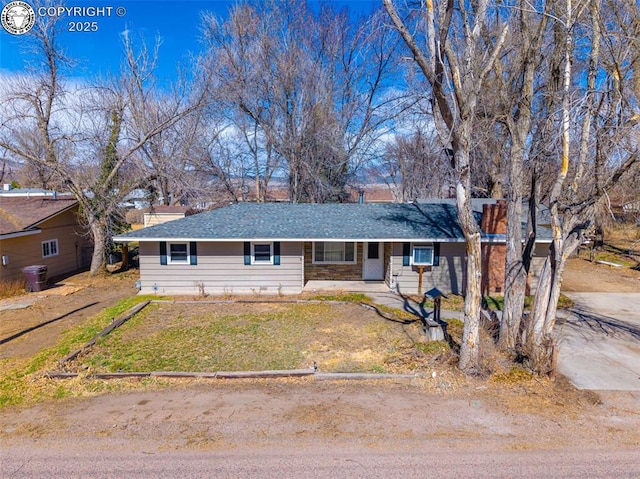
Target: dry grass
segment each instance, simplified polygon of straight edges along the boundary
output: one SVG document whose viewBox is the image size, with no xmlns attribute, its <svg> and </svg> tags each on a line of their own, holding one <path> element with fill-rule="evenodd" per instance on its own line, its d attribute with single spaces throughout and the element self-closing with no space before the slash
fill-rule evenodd
<svg viewBox="0 0 640 479">
<path fill-rule="evenodd" d="M 0 281 L 0 299 L 2 299 L 19 296 L 25 294 L 26 294 L 25 288 L 25 284 L 24 280 L 14 280 L 10 281 Z"/>
<path fill-rule="evenodd" d="M 621 223 L 619 224 L 611 225 L 605 229 L 605 241 L 616 245 L 625 246 L 640 240 L 640 226 L 632 223 Z"/>
<path fill-rule="evenodd" d="M 565 392 L 547 389 L 554 383 L 531 376 L 514 367 L 503 354 L 497 351 L 488 335 L 483 333 L 481 346 L 482 376 L 470 379 L 457 370 L 457 347 L 462 341 L 463 324 L 459 321 L 449 321 L 450 342 L 426 342 L 419 322 L 404 323 L 403 318 L 385 320 L 373 311 L 358 304 L 267 302 L 220 304 L 197 303 L 188 305 L 156 304 L 143 311 L 73 364 L 70 369 L 80 373 L 79 377 L 66 381 L 48 380 L 43 373 L 58 369 L 57 360 L 83 344 L 109 323 L 110 319 L 145 298 L 136 297 L 127 300 L 70 330 L 58 345 L 26 361 L 0 362 L 0 368 L 6 372 L 0 380 L 0 405 L 29 404 L 49 399 L 94 395 L 117 391 L 155 389 L 189 383 L 155 378 L 103 381 L 92 378 L 91 373 L 102 371 L 182 370 L 187 371 L 284 369 L 310 367 L 316 362 L 320 371 L 396 373 L 419 373 L 425 378 L 415 383 L 430 390 L 448 394 L 461 390 L 482 388 L 489 394 L 498 393 L 502 401 L 517 401 L 521 408 L 523 395 L 534 394 L 547 400 L 545 394 L 550 395 L 552 404 L 569 404 L 574 390 L 568 387 Z M 354 296 L 353 301 L 360 302 L 364 298 Z"/>
<path fill-rule="evenodd" d="M 297 304 L 270 302 L 245 304 L 162 304 L 152 305 L 96 346 L 75 368 L 88 368 L 93 371 L 200 371 L 290 369 L 311 367 L 315 361 L 321 371 L 344 372 L 411 372 L 424 371 L 428 361 L 428 348 L 423 347 L 425 337 L 418 322 L 406 323 L 384 320 L 374 312 L 356 304 L 304 303 Z"/>
</svg>

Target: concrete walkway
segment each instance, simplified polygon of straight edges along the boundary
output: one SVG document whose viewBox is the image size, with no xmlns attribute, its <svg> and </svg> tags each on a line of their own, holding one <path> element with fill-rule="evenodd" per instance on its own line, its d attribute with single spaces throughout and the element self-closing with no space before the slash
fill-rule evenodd
<svg viewBox="0 0 640 479">
<path fill-rule="evenodd" d="M 558 370 L 569 378 L 574 385 L 580 389 L 622 391 L 640 391 L 640 293 L 564 293 L 574 301 L 574 306 L 568 310 L 559 312 L 556 330 L 559 348 L 558 357 Z"/>
<path fill-rule="evenodd" d="M 433 318 L 433 309 L 424 307 L 410 298 L 402 296 L 398 294 L 390 292 L 367 292 L 366 294 L 371 298 L 373 302 L 387 307 L 401 310 L 413 314 L 419 318 L 428 320 Z M 445 320 L 450 319 L 457 319 L 462 321 L 464 316 L 463 312 L 446 310 L 441 310 L 441 319 Z"/>
</svg>

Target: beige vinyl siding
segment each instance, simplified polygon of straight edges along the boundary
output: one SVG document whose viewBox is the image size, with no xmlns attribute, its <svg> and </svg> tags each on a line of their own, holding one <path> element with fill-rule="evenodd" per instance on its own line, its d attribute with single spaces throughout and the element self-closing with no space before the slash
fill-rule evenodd
<svg viewBox="0 0 640 479">
<path fill-rule="evenodd" d="M 303 284 L 303 248 L 300 242 L 282 242 L 280 249 L 280 265 L 245 265 L 243 242 L 197 242 L 197 265 L 176 264 L 160 265 L 159 242 L 140 242 L 140 269 L 141 293 L 146 294 L 190 295 L 207 294 L 286 294 L 301 293 Z"/>
<path fill-rule="evenodd" d="M 8 239 L 0 240 L 0 256 L 8 257 L 8 263 L 5 267 L 0 264 L 0 281 L 22 280 L 24 276 L 22 270 L 25 266 L 40 265 L 46 265 L 48 269 L 47 274 L 48 278 L 72 272 L 86 266 L 82 260 L 82 249 L 90 246 L 77 221 L 76 208 L 63 213 L 39 225 L 42 233 Z M 58 243 L 58 255 L 42 258 L 42 242 L 55 239 Z"/>
<path fill-rule="evenodd" d="M 439 266 L 425 267 L 423 274 L 422 293 L 435 287 L 445 293 L 461 294 L 463 290 L 465 269 L 465 243 L 440 243 L 440 259 Z M 403 243 L 394 243 L 392 247 L 390 268 L 392 280 L 392 289 L 402 294 L 418 294 L 418 280 L 419 276 L 417 267 L 411 266 L 403 266 Z"/>
<path fill-rule="evenodd" d="M 183 218 L 185 217 L 185 213 L 144 213 L 143 215 L 144 227 L 152 226 Z"/>
</svg>

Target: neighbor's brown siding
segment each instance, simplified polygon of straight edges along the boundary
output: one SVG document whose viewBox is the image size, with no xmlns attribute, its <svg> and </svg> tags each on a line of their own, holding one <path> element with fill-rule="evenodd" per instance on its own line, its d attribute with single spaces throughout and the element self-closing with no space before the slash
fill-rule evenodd
<svg viewBox="0 0 640 479">
<path fill-rule="evenodd" d="M 46 265 L 48 269 L 47 274 L 48 278 L 72 272 L 89 265 L 83 263 L 83 249 L 90 248 L 90 244 L 78 223 L 77 216 L 77 209 L 72 209 L 44 222 L 39 226 L 42 233 L 3 240 L 0 241 L 0 256 L 8 257 L 8 265 L 4 266 L 0 265 L 0 281 L 22 280 L 24 276 L 22 270 L 25 266 L 38 265 Z M 58 239 L 58 255 L 46 258 L 42 258 L 42 242 L 54 239 Z M 84 259 L 87 255 L 85 250 Z"/>
<path fill-rule="evenodd" d="M 304 276 L 305 282 L 312 280 L 362 281 L 363 263 L 363 243 L 356 243 L 356 263 L 350 264 L 314 264 L 312 258 L 312 242 L 304 242 Z"/>
</svg>

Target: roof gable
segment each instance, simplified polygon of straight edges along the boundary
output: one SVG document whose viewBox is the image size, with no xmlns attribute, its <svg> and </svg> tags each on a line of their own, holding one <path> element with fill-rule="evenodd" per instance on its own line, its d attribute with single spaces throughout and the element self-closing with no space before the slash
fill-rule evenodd
<svg viewBox="0 0 640 479">
<path fill-rule="evenodd" d="M 78 204 L 76 200 L 72 198 L 62 198 L 54 199 L 50 197 L 0 197 L 0 235 L 4 235 L 23 231 L 37 227 L 41 223 L 70 209 Z"/>
</svg>

